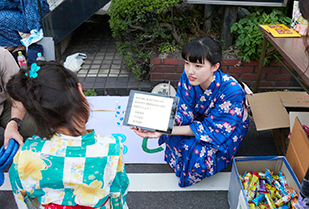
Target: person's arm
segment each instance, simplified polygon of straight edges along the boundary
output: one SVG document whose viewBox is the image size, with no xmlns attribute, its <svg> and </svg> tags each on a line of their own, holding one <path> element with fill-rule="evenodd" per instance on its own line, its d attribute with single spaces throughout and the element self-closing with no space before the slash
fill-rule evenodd
<svg viewBox="0 0 309 209">
<path fill-rule="evenodd" d="M 11 53 L 6 50 L 2 49 L 1 50 L 1 54 L 3 54 L 3 58 L 4 60 L 3 65 L 1 69 L 2 73 L 2 78 L 4 85 L 4 89 L 7 94 L 6 87 L 6 86 L 10 78 L 14 75 L 19 72 L 19 67 Z M 7 125 L 7 126 L 4 133 L 5 140 L 4 141 L 5 148 L 7 148 L 9 140 L 13 138 L 21 145 L 23 144 L 23 140 L 18 131 L 17 123 L 14 121 L 10 121 Z M 11 116 L 11 118 L 15 117 L 21 119 L 22 119 L 25 113 L 25 111 L 21 103 L 19 102 L 12 101 Z M 9 130 L 6 129 L 9 128 Z"/>
<path fill-rule="evenodd" d="M 190 126 L 188 125 L 184 126 L 174 126 L 172 131 L 171 135 L 181 135 L 190 136 L 194 136 L 194 134 Z"/>
<path fill-rule="evenodd" d="M 18 125 L 16 121 L 12 120 L 7 124 L 4 134 L 5 139 L 4 144 L 5 148 L 7 148 L 9 140 L 12 138 L 19 143 L 20 146 L 24 145 L 23 144 L 23 138 L 20 134 L 18 130 Z M 26 112 L 26 110 L 21 102 L 20 102 L 13 100 L 12 99 L 11 118 L 17 118 L 21 120 L 22 120 Z"/>
</svg>

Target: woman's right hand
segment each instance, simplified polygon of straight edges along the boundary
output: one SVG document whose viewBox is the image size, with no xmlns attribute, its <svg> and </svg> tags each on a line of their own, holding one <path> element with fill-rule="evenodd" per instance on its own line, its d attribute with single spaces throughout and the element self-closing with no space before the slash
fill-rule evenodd
<svg viewBox="0 0 309 209">
<path fill-rule="evenodd" d="M 137 135 L 143 138 L 158 138 L 163 135 L 163 133 L 152 131 L 144 130 L 140 128 L 134 127 L 130 127 Z"/>
<path fill-rule="evenodd" d="M 9 140 L 13 138 L 19 145 L 20 147 L 24 144 L 23 139 L 23 138 L 20 134 L 18 130 L 17 123 L 13 121 L 10 121 L 7 125 L 4 132 L 4 144 L 5 150 L 8 146 Z"/>
</svg>

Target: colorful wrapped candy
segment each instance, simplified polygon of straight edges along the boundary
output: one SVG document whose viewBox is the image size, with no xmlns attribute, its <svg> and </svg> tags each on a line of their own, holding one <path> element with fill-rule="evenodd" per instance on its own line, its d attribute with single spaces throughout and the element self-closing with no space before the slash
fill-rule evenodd
<svg viewBox="0 0 309 209">
<path fill-rule="evenodd" d="M 260 179 L 259 182 L 259 184 L 260 186 L 258 191 L 261 192 L 265 192 L 266 190 L 266 181 L 264 179 Z"/>
<path fill-rule="evenodd" d="M 274 209 L 276 207 L 274 202 L 271 197 L 269 192 L 265 192 L 265 198 L 268 204 L 270 209 Z"/>
<path fill-rule="evenodd" d="M 274 175 L 274 172 L 268 169 L 264 172 L 251 172 L 247 171 L 242 177 L 242 182 L 248 202 L 250 209 L 264 209 L 268 208 L 273 209 L 299 209 L 297 202 L 297 193 L 292 188 L 288 187 L 286 177 L 280 170 L 278 175 Z"/>
<path fill-rule="evenodd" d="M 275 205 L 277 208 L 282 206 L 287 203 L 295 197 L 297 196 L 297 194 L 293 189 L 293 191 L 289 193 L 286 195 L 285 195 L 280 199 L 276 202 L 275 201 Z"/>
</svg>

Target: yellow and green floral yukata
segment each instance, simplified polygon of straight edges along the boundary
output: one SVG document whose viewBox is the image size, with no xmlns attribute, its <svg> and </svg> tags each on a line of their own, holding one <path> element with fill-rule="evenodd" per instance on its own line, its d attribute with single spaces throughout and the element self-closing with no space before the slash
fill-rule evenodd
<svg viewBox="0 0 309 209">
<path fill-rule="evenodd" d="M 43 139 L 37 136 L 28 139 L 16 155 L 9 171 L 9 175 L 15 199 L 19 205 L 26 205 L 27 200 L 35 200 L 35 197 L 41 205 L 52 203 L 60 205 L 68 205 L 73 206 L 77 205 L 101 208 L 128 208 L 125 200 L 129 184 L 129 180 L 125 170 L 122 154 L 123 147 L 118 138 L 110 135 L 102 136 L 96 135 L 93 130 L 85 135 L 76 137 L 60 134 L 56 134 L 50 139 Z M 20 191 L 24 191 L 28 194 L 24 197 Z"/>
</svg>

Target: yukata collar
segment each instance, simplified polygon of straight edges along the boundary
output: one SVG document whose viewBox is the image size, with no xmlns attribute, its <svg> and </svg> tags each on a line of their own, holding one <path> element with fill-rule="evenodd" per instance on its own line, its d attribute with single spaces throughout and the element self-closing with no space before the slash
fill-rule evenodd
<svg viewBox="0 0 309 209">
<path fill-rule="evenodd" d="M 81 136 L 78 136 L 76 137 L 63 134 L 59 133 L 57 133 L 52 137 L 51 141 L 53 141 L 64 140 L 68 142 L 70 141 L 70 146 L 82 146 L 82 147 L 95 144 L 96 142 L 95 136 L 95 132 L 94 129 L 90 129 L 92 130 L 87 130 L 88 132 L 89 133 Z"/>
</svg>

